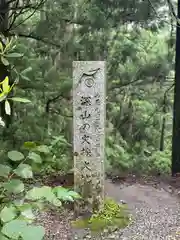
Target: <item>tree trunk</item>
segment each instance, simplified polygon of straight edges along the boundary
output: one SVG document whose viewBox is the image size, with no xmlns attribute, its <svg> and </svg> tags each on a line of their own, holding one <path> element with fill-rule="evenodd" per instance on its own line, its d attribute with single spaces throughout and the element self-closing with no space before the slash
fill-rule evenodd
<svg viewBox="0 0 180 240">
<path fill-rule="evenodd" d="M 174 93 L 174 97 L 173 116 L 173 128 L 172 147 L 172 173 L 173 177 L 176 173 L 180 173 L 180 25 L 178 21 L 177 20 L 176 37 L 176 50 L 175 69 L 175 78 Z M 178 0 L 178 18 L 180 18 L 180 0 Z"/>
<path fill-rule="evenodd" d="M 163 116 L 162 123 L 161 131 L 160 144 L 160 149 L 158 150 L 163 151 L 164 151 L 164 144 L 165 130 L 166 122 L 166 118 L 167 117 Z"/>
</svg>

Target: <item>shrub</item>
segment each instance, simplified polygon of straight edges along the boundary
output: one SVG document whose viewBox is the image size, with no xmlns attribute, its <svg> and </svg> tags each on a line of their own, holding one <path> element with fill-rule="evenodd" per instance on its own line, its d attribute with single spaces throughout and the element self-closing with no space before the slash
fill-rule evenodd
<svg viewBox="0 0 180 240">
<path fill-rule="evenodd" d="M 42 210 L 46 206 L 50 204 L 56 207 L 60 208 L 64 202 L 69 201 L 73 201 L 81 197 L 75 192 L 64 188 L 60 186 L 53 188 L 48 186 L 36 187 L 29 188 L 22 180 L 33 179 L 33 172 L 32 168 L 31 163 L 42 164 L 42 156 L 38 153 L 48 154 L 48 151 L 45 145 L 42 145 L 35 148 L 31 152 L 30 150 L 26 157 L 22 152 L 16 151 L 12 151 L 8 152 L 8 158 L 13 162 L 17 163 L 17 167 L 15 168 L 10 167 L 9 165 L 5 163 L 0 165 L 0 175 L 1 179 L 0 192 L 1 190 L 0 199 L 1 202 L 0 207 L 0 219 L 1 221 L 0 234 L 1 239 L 19 239 L 20 237 L 24 240 L 29 240 L 33 238 L 33 237 L 37 240 L 43 239 L 45 232 L 43 227 L 39 226 L 33 226 L 32 224 L 35 219 L 34 209 Z"/>
</svg>

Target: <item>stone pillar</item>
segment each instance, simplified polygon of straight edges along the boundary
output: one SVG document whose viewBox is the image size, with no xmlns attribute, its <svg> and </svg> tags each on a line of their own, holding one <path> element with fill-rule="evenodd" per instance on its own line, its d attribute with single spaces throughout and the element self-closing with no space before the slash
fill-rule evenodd
<svg viewBox="0 0 180 240">
<path fill-rule="evenodd" d="M 73 64 L 73 125 L 74 133 L 73 137 L 74 155 L 74 174 L 75 190 L 81 194 L 85 200 L 85 205 L 92 211 L 97 210 L 102 206 L 104 198 L 104 164 L 105 152 L 104 154 L 105 146 L 105 113 L 106 109 L 105 104 L 106 93 L 105 62 L 103 61 L 75 61 Z"/>
</svg>

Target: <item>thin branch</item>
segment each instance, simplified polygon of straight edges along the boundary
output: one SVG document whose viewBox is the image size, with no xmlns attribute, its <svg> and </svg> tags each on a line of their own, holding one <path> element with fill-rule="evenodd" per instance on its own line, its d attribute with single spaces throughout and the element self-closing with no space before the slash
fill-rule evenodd
<svg viewBox="0 0 180 240">
<path fill-rule="evenodd" d="M 10 36 L 16 36 L 25 38 L 30 39 L 36 40 L 37 41 L 41 41 L 43 43 L 59 48 L 61 48 L 61 45 L 60 45 L 49 40 L 44 39 L 39 36 L 32 34 L 27 34 L 27 35 L 23 33 L 15 33 L 17 34 L 13 33 L 10 33 Z"/>
<path fill-rule="evenodd" d="M 154 7 L 152 2 L 150 1 L 152 0 L 148 0 L 148 2 L 155 14 L 158 15 L 156 10 L 155 7 Z"/>
<path fill-rule="evenodd" d="M 13 27 L 13 30 L 22 24 L 33 16 L 38 9 L 40 7 L 47 1 L 45 0 L 41 0 L 40 3 L 37 4 L 34 8 L 33 12 L 18 24 Z M 22 14 L 21 10 L 17 17 L 21 15 Z M 24 10 L 23 6 L 22 9 L 23 10 Z M 10 30 L 9 28 L 8 30 Z"/>
<path fill-rule="evenodd" d="M 135 79 L 135 80 L 122 84 L 121 84 L 118 86 L 111 87 L 110 89 L 107 90 L 112 90 L 116 88 L 120 88 L 125 87 L 133 83 L 140 81 L 143 81 L 140 79 Z"/>
<path fill-rule="evenodd" d="M 59 111 L 54 109 L 50 111 L 52 112 L 51 113 L 57 114 L 63 117 L 70 118 L 74 117 L 72 116 L 74 115 L 67 115 L 63 113 L 62 113 Z"/>
<path fill-rule="evenodd" d="M 62 98 L 62 94 L 60 94 L 58 95 L 57 96 L 53 98 L 48 100 L 46 104 L 45 111 L 47 113 L 49 113 L 50 104 L 53 102 L 57 101 L 61 96 L 61 100 Z"/>
<path fill-rule="evenodd" d="M 166 103 L 167 95 L 170 90 L 174 87 L 175 83 L 174 83 L 168 88 L 167 88 L 164 94 L 164 102 L 163 100 L 165 106 Z"/>
<path fill-rule="evenodd" d="M 29 9 L 29 10 L 37 8 L 36 7 L 36 5 L 30 4 L 28 5 L 26 5 L 22 7 L 23 6 L 18 6 L 9 8 L 9 10 L 14 10 L 15 11 L 23 9 L 21 8 L 25 9 Z M 1 9 L 0 11 L 1 13 Z"/>
<path fill-rule="evenodd" d="M 146 127 L 149 123 L 149 122 L 152 118 L 156 114 L 159 109 L 160 111 L 159 107 L 159 106 L 156 106 L 155 110 L 154 110 L 150 116 L 146 121 L 144 124 Z M 167 97 L 167 93 L 171 90 L 174 85 L 174 83 L 167 89 L 166 90 L 164 94 L 164 97 L 163 106 L 160 107 L 161 109 L 162 107 L 163 111 L 164 113 L 164 108 L 166 99 Z M 139 130 L 137 130 L 134 135 L 135 136 L 141 131 Z"/>
<path fill-rule="evenodd" d="M 152 0 L 148 0 L 149 3 L 157 18 L 161 20 L 162 20 L 162 22 L 163 22 L 171 26 L 172 26 L 172 22 L 171 24 L 170 22 L 163 19 L 163 21 L 162 19 L 158 14 L 154 6 L 153 7 L 153 3 L 150 1 Z M 174 27 L 180 27 L 178 24 L 173 24 Z M 178 23 L 178 19 L 175 13 L 176 22 L 177 21 Z"/>
<path fill-rule="evenodd" d="M 16 1 L 17 0 L 9 0 L 11 1 L 7 1 L 7 3 L 8 5 Z"/>
<path fill-rule="evenodd" d="M 18 14 L 17 16 L 16 12 L 12 12 L 11 16 L 9 16 L 10 20 L 12 17 L 12 20 L 10 24 L 9 25 L 8 31 L 9 31 L 15 22 L 17 18 Z M 19 3 L 19 0 L 17 0 L 17 2 L 15 4 L 17 7 Z"/>
<path fill-rule="evenodd" d="M 149 124 L 152 118 L 154 117 L 158 110 L 160 110 L 158 106 L 156 106 L 155 109 L 146 121 L 145 120 L 144 126 L 147 127 L 148 127 Z M 133 135 L 134 137 L 138 136 L 136 135 L 139 134 L 141 130 L 139 128 Z"/>
<path fill-rule="evenodd" d="M 172 14 L 175 18 L 177 21 L 178 19 L 177 14 L 175 12 L 174 7 L 171 1 L 172 0 L 167 0 L 168 5 L 170 10 Z"/>
<path fill-rule="evenodd" d="M 8 9 L 4 7 L 2 8 L 1 6 L 0 13 L 4 13 L 3 14 L 8 12 L 9 10 L 14 11 L 22 11 L 20 10 L 25 9 L 32 10 L 30 9 L 35 10 L 33 9 L 37 8 L 38 5 L 41 5 L 41 2 L 36 4 L 27 4 L 23 6 L 19 6 L 19 0 L 15 0 L 10 3 L 6 3 L 6 6 L 9 6 Z M 14 2 L 14 6 L 12 6 L 10 7 L 9 5 Z M 45 2 L 47 0 L 43 1 Z"/>
</svg>

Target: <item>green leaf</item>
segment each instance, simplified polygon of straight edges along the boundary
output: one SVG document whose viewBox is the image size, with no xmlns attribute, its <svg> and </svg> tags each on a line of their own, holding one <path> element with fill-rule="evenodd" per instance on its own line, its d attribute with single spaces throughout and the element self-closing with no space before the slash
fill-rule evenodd
<svg viewBox="0 0 180 240">
<path fill-rule="evenodd" d="M 15 193 L 16 194 L 20 193 L 24 191 L 24 186 L 23 182 L 18 179 L 11 179 L 13 180 L 9 180 L 8 182 L 3 183 L 3 187 L 6 188 L 4 189 L 11 193 Z"/>
<path fill-rule="evenodd" d="M 33 174 L 31 166 L 27 164 L 21 164 L 17 167 L 18 168 L 14 170 L 14 173 L 19 176 L 26 179 L 31 178 L 33 178 Z"/>
<path fill-rule="evenodd" d="M 12 206 L 8 208 L 8 207 L 5 206 L 0 213 L 0 217 L 1 221 L 6 222 L 8 222 L 12 220 L 17 216 L 16 211 L 17 210 L 13 207 Z"/>
<path fill-rule="evenodd" d="M 18 207 L 18 210 L 23 211 L 28 209 L 31 208 L 31 204 L 27 203 L 23 203 L 25 202 L 22 200 L 16 200 L 12 203 L 16 206 L 17 209 Z"/>
<path fill-rule="evenodd" d="M 5 235 L 11 239 L 18 240 L 20 237 L 22 232 L 26 229 L 27 229 L 27 225 L 25 221 L 17 220 L 13 220 L 13 221 L 6 223 L 2 228 L 1 232 Z"/>
<path fill-rule="evenodd" d="M 21 214 L 21 216 L 20 214 L 18 218 L 15 219 L 24 220 L 28 223 L 32 223 L 34 221 L 35 217 L 32 211 L 32 208 L 34 208 L 33 203 L 23 203 L 22 199 L 21 201 L 17 201 L 17 200 L 13 202 L 14 204 L 14 205 Z"/>
<path fill-rule="evenodd" d="M 9 81 L 9 77 L 7 76 L 6 76 L 2 83 L 2 88 L 4 93 L 7 94 L 9 93 L 10 89 Z"/>
<path fill-rule="evenodd" d="M 56 197 L 52 191 L 51 189 L 51 192 L 48 192 L 48 190 L 45 194 L 45 199 L 49 202 L 55 206 L 61 206 L 62 204 L 60 200 Z"/>
<path fill-rule="evenodd" d="M 32 149 L 36 148 L 36 143 L 34 142 L 24 142 L 23 147 L 24 147 L 28 149 Z"/>
<path fill-rule="evenodd" d="M 53 137 L 54 139 L 51 143 L 51 145 L 52 147 L 59 143 L 62 143 L 62 145 L 66 144 L 67 146 L 69 144 L 65 138 L 63 137 L 65 136 L 60 136 L 58 137 Z"/>
<path fill-rule="evenodd" d="M 50 152 L 48 146 L 45 145 L 41 145 L 37 147 L 36 150 L 43 153 L 47 153 L 46 154 Z"/>
<path fill-rule="evenodd" d="M 3 45 L 0 41 L 0 50 L 2 53 L 3 49 Z"/>
<path fill-rule="evenodd" d="M 42 163 L 42 159 L 40 155 L 36 153 L 32 152 L 30 152 L 28 156 L 28 158 L 32 160 L 36 163 Z"/>
<path fill-rule="evenodd" d="M 82 198 L 77 192 L 73 191 L 69 191 L 68 194 L 75 199 L 81 199 Z"/>
<path fill-rule="evenodd" d="M 11 108 L 9 103 L 6 99 L 5 104 L 5 111 L 7 115 L 11 115 Z"/>
<path fill-rule="evenodd" d="M 62 206 L 62 202 L 57 198 L 56 198 L 55 194 L 54 196 L 49 202 L 52 204 L 57 207 L 61 207 Z"/>
<path fill-rule="evenodd" d="M 3 128 L 5 125 L 5 124 L 3 120 L 2 121 L 2 117 L 0 117 L 0 124 Z"/>
<path fill-rule="evenodd" d="M 32 80 L 28 77 L 24 75 L 21 75 L 20 73 L 20 75 L 22 79 L 27 81 L 31 81 Z"/>
<path fill-rule="evenodd" d="M 29 191 L 27 193 L 25 197 L 26 199 L 31 200 L 37 200 L 44 199 L 49 202 L 56 206 L 60 206 L 62 205 L 61 201 L 58 200 L 52 191 L 51 187 L 45 186 L 41 187 L 35 187 Z"/>
<path fill-rule="evenodd" d="M 25 197 L 26 199 L 31 200 L 39 200 L 46 197 L 47 195 L 51 194 L 51 188 L 46 186 L 42 187 L 35 187 L 28 191 Z"/>
<path fill-rule="evenodd" d="M 24 155 L 20 152 L 16 151 L 12 150 L 14 151 L 9 151 L 8 154 L 8 158 L 12 160 L 13 161 L 20 161 L 24 159 Z"/>
<path fill-rule="evenodd" d="M 75 198 L 78 198 L 79 200 L 80 197 L 77 193 L 73 191 L 69 191 L 68 189 L 58 186 L 59 187 L 55 187 L 53 190 L 54 193 L 56 193 L 57 198 L 62 200 L 65 201 L 74 201 Z"/>
<path fill-rule="evenodd" d="M 11 169 L 12 168 L 7 165 L 0 164 L 0 176 L 3 177 L 7 178 L 9 176 Z"/>
<path fill-rule="evenodd" d="M 27 226 L 26 228 L 22 230 L 21 235 L 21 236 L 23 239 L 24 240 L 33 240 L 31 239 L 38 240 L 42 240 L 45 234 L 45 230 L 44 227 L 40 226 Z"/>
<path fill-rule="evenodd" d="M 17 53 L 10 53 L 6 55 L 6 57 L 13 58 L 23 57 L 23 54 Z"/>
<path fill-rule="evenodd" d="M 25 209 L 24 211 L 21 211 L 21 215 L 27 219 L 34 220 L 35 218 L 34 214 L 33 213 L 31 208 L 27 208 L 29 209 Z"/>
<path fill-rule="evenodd" d="M 4 101 L 7 97 L 7 94 L 5 92 L 1 92 L 3 93 L 0 93 L 0 102 Z"/>
<path fill-rule="evenodd" d="M 61 86 L 61 91 L 63 95 L 64 93 L 64 95 L 68 93 L 66 92 L 69 92 L 71 88 L 72 90 L 72 81 L 68 81 L 70 80 L 63 82 Z"/>
<path fill-rule="evenodd" d="M 27 103 L 31 103 L 31 101 L 27 99 L 23 98 L 15 97 L 13 97 L 8 99 L 18 102 Z"/>
<path fill-rule="evenodd" d="M 22 215 L 20 215 L 15 219 L 17 220 L 24 221 L 28 224 L 32 224 L 34 220 L 30 219 L 27 218 Z"/>
<path fill-rule="evenodd" d="M 25 69 L 20 73 L 23 75 L 31 71 L 32 71 L 32 67 L 29 67 Z"/>
<path fill-rule="evenodd" d="M 17 46 L 16 45 L 12 46 L 12 41 L 13 41 L 11 37 L 10 41 L 7 37 L 6 41 L 7 39 L 5 49 L 4 51 L 6 52 L 8 50 L 13 49 Z"/>
<path fill-rule="evenodd" d="M 31 206 L 37 209 L 42 212 L 45 208 L 45 204 L 42 202 L 34 202 L 30 204 L 33 205 Z"/>
<path fill-rule="evenodd" d="M 1 63 L 2 61 L 3 65 L 8 66 L 9 64 L 8 60 L 2 56 L 1 57 Z"/>
<path fill-rule="evenodd" d="M 15 77 L 14 84 L 18 84 L 19 82 L 19 75 L 18 75 Z M 17 74 L 18 74 L 18 73 L 17 72 Z"/>
</svg>

